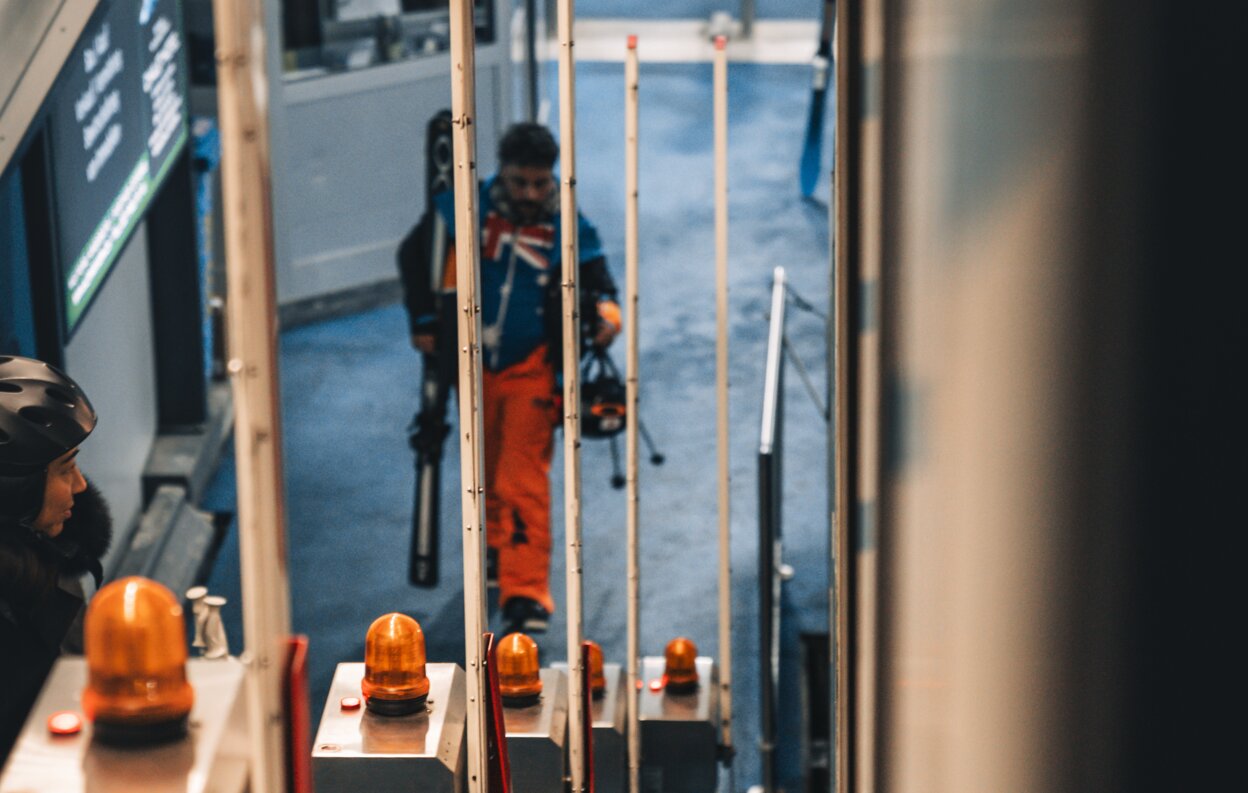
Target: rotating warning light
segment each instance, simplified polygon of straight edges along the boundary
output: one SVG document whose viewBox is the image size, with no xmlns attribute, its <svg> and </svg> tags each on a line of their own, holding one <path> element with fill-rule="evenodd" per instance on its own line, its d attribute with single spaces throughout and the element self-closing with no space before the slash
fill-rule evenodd
<svg viewBox="0 0 1248 793">
<path fill-rule="evenodd" d="M 426 653 L 423 631 L 414 619 L 399 613 L 390 613 L 376 619 L 369 628 L 366 639 L 365 658 L 365 673 L 362 682 L 362 690 L 367 709 L 380 715 L 393 716 L 405 715 L 423 711 L 431 683 L 426 675 Z"/>
<path fill-rule="evenodd" d="M 94 724 L 94 734 L 106 743 L 133 745 L 171 740 L 185 736 L 188 716 L 194 701 L 194 693 L 186 677 L 187 648 L 182 610 L 174 595 L 164 585 L 135 575 L 108 584 L 92 598 L 85 617 L 84 634 L 88 681 L 82 700 L 84 713 Z"/>
<path fill-rule="evenodd" d="M 669 642 L 665 651 L 665 671 L 664 675 L 667 689 L 675 694 L 696 690 L 699 681 L 696 667 L 697 649 L 693 641 L 684 637 L 678 637 Z"/>
<path fill-rule="evenodd" d="M 598 699 L 605 695 L 606 688 L 606 680 L 604 669 L 603 651 L 598 643 L 587 640 L 591 691 L 593 698 Z"/>
<path fill-rule="evenodd" d="M 505 705 L 512 707 L 525 707 L 538 703 L 542 689 L 542 683 L 540 676 L 537 644 L 528 636 L 522 633 L 513 633 L 503 638 L 497 650 L 497 660 L 500 692 Z"/>
</svg>

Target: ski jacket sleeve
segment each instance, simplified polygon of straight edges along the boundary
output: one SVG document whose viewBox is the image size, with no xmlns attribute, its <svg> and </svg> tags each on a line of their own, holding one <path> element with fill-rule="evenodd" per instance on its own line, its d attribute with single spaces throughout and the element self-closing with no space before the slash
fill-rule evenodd
<svg viewBox="0 0 1248 793">
<path fill-rule="evenodd" d="M 580 258 L 579 277 L 581 313 L 589 327 L 583 327 L 583 333 L 593 334 L 600 321 L 618 322 L 618 303 L 617 288 L 608 268 L 599 234 L 595 226 L 578 213 L 579 227 L 578 233 Z"/>
<path fill-rule="evenodd" d="M 410 334 L 434 333 L 437 329 L 438 317 L 436 296 L 432 284 L 432 262 L 430 256 L 430 238 L 434 216 L 432 210 L 426 210 L 419 221 L 404 238 L 397 251 L 397 264 L 403 291 L 403 298 L 408 317 Z"/>
<path fill-rule="evenodd" d="M 596 333 L 601 322 L 614 320 L 619 314 L 617 302 L 617 288 L 608 268 L 606 259 L 597 229 L 582 215 L 578 214 L 579 224 L 578 237 L 580 262 L 578 271 L 580 329 L 582 339 L 592 338 Z M 558 278 L 552 278 L 546 296 L 545 315 L 547 319 L 547 336 L 551 362 L 557 366 L 561 365 L 562 333 L 562 295 Z"/>
</svg>

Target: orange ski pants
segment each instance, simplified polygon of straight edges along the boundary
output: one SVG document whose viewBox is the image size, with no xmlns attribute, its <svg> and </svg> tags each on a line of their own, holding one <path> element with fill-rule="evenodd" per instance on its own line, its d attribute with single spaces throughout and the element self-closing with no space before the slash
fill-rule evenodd
<svg viewBox="0 0 1248 793">
<path fill-rule="evenodd" d="M 501 605 L 515 597 L 529 597 L 553 612 L 554 606 L 549 587 L 551 546 L 549 473 L 552 458 L 554 429 L 559 419 L 554 400 L 555 376 L 544 345 L 522 361 L 498 372 L 483 371 L 483 412 L 486 489 L 486 524 L 488 545 L 497 550 Z"/>
</svg>

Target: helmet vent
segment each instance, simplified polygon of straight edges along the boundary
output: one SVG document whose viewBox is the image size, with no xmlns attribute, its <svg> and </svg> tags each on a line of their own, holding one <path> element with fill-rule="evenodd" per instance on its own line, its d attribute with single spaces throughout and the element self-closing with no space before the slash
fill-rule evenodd
<svg viewBox="0 0 1248 793">
<path fill-rule="evenodd" d="M 61 402 L 70 407 L 74 407 L 75 401 L 71 395 L 60 389 L 55 387 L 47 387 L 44 392 L 53 399 Z"/>
<path fill-rule="evenodd" d="M 0 392 L 15 393 L 19 393 L 23 390 L 21 386 L 15 383 L 4 381 L 0 381 Z"/>
<path fill-rule="evenodd" d="M 20 409 L 18 413 L 22 418 L 34 424 L 47 428 L 52 428 L 54 421 L 54 416 L 50 411 L 38 406 L 27 406 Z"/>
</svg>

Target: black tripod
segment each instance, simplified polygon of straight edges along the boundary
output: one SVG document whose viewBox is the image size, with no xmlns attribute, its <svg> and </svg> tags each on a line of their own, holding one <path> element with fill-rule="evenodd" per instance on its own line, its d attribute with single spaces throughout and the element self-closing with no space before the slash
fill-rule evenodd
<svg viewBox="0 0 1248 793">
<path fill-rule="evenodd" d="M 614 435 L 609 438 L 612 463 L 612 475 L 610 481 L 612 487 L 617 490 L 625 487 L 627 480 L 622 471 L 616 439 Z M 637 417 L 639 432 L 650 454 L 650 463 L 656 466 L 664 464 L 665 456 L 658 450 L 640 417 Z"/>
</svg>

